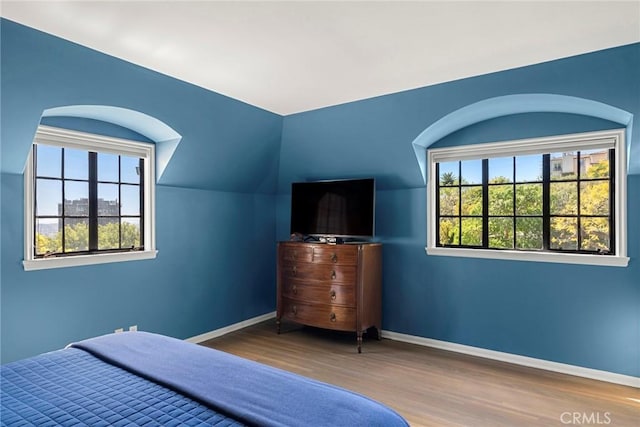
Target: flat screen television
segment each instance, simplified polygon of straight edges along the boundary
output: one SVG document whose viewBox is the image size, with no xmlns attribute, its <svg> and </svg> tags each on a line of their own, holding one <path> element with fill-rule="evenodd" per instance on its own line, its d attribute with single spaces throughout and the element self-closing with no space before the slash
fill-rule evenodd
<svg viewBox="0 0 640 427">
<path fill-rule="evenodd" d="M 291 216 L 291 233 L 298 233 L 306 236 L 323 237 L 356 238 L 366 239 L 375 236 L 375 180 L 372 178 L 360 179 L 333 180 L 292 183 Z"/>
</svg>

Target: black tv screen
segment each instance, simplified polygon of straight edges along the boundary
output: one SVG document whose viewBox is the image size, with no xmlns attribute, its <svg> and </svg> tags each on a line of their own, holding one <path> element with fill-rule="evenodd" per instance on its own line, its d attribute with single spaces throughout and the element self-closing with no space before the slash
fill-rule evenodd
<svg viewBox="0 0 640 427">
<path fill-rule="evenodd" d="M 375 211 L 375 181 L 372 177 L 365 179 L 354 179 L 292 183 L 291 220 L 291 233 L 298 233 L 308 236 L 367 237 L 374 237 Z"/>
</svg>

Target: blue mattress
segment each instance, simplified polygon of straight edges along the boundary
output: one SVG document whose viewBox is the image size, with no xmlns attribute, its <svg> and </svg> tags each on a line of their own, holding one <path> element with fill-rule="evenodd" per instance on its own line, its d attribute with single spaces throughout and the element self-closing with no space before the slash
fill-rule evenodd
<svg viewBox="0 0 640 427">
<path fill-rule="evenodd" d="M 9 426 L 33 425 L 98 426 L 140 425 L 145 426 L 199 425 L 216 426 L 328 426 L 407 427 L 406 421 L 391 409 L 362 395 L 337 387 L 211 349 L 155 334 L 137 332 L 106 335 L 74 344 L 69 348 L 1 366 L 1 424 Z"/>
</svg>

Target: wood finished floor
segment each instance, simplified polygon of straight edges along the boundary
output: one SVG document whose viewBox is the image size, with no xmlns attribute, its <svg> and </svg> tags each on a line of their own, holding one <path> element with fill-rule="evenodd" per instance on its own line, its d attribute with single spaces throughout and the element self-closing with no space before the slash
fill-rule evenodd
<svg viewBox="0 0 640 427">
<path fill-rule="evenodd" d="M 572 415 L 562 414 L 566 412 L 584 414 L 583 425 L 640 426 L 640 390 L 633 388 L 551 372 L 384 339 L 380 341 L 365 337 L 362 354 L 356 354 L 355 334 L 328 331 L 284 323 L 281 335 L 276 335 L 274 319 L 201 343 L 207 346 L 355 391 L 368 396 L 393 408 L 407 419 L 412 426 L 547 426 L 579 425 L 561 421 L 572 421 Z"/>
</svg>

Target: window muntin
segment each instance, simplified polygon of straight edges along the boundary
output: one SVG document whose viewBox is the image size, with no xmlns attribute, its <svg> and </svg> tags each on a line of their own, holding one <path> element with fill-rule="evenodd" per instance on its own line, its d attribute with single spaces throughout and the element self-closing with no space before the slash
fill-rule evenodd
<svg viewBox="0 0 640 427">
<path fill-rule="evenodd" d="M 615 130 L 517 141 L 435 149 L 427 151 L 430 170 L 428 185 L 428 241 L 427 250 L 428 254 L 613 265 L 626 265 L 626 239 L 622 232 L 626 227 L 626 179 L 624 167 L 624 130 Z M 609 262 L 593 255 L 608 255 Z"/>
<path fill-rule="evenodd" d="M 155 216 L 154 145 L 40 125 L 36 135 L 25 174 L 25 270 L 154 258 L 156 253 L 154 224 Z"/>
<path fill-rule="evenodd" d="M 97 252 L 107 250 L 145 250 L 141 244 L 144 198 L 140 190 L 144 185 L 144 159 L 121 155 L 103 154 L 92 151 L 37 144 L 33 145 L 33 156 L 35 180 L 34 190 L 36 199 L 34 240 L 33 245 L 35 258 Z M 134 173 L 126 169 L 134 169 Z"/>
<path fill-rule="evenodd" d="M 436 163 L 436 173 L 439 177 L 436 188 L 439 204 L 437 219 L 439 224 L 437 246 L 460 246 L 476 248 L 525 250 L 555 250 L 591 253 L 614 254 L 610 244 L 614 212 L 611 207 L 614 198 L 612 181 L 609 173 L 613 149 L 602 148 L 564 153 L 501 157 L 471 161 Z M 553 164 L 562 164 L 564 168 L 549 168 Z M 464 174 L 463 169 L 474 169 L 473 173 Z M 461 176 L 461 180 L 454 179 L 456 175 Z"/>
</svg>

